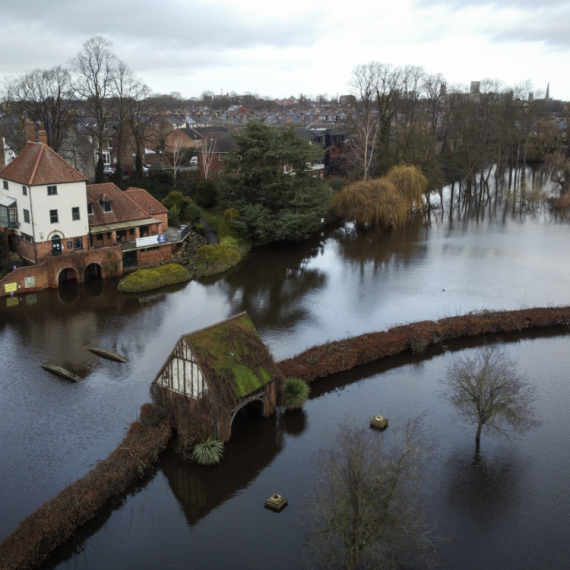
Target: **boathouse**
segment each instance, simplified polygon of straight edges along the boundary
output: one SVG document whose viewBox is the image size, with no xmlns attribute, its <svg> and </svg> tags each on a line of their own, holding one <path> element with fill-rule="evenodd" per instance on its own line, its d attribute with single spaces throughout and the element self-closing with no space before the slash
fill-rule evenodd
<svg viewBox="0 0 570 570">
<path fill-rule="evenodd" d="M 237 412 L 249 404 L 254 403 L 259 406 L 263 416 L 267 417 L 275 413 L 277 392 L 282 376 L 265 345 L 261 340 L 247 313 L 243 312 L 222 322 L 182 336 L 153 381 L 152 392 L 177 398 L 184 397 L 188 407 L 188 414 L 194 414 L 206 427 L 206 432 L 222 441 L 229 441 L 231 434 L 231 427 Z"/>
</svg>

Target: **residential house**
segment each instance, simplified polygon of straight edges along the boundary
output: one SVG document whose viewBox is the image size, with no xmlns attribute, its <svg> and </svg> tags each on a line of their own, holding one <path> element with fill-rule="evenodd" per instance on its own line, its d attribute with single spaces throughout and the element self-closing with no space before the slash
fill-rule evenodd
<svg viewBox="0 0 570 570">
<path fill-rule="evenodd" d="M 130 188 L 123 192 L 112 183 L 87 185 L 86 178 L 43 142 L 28 141 L 17 157 L 0 171 L 0 230 L 8 236 L 9 248 L 27 262 L 27 266 L 16 269 L 0 282 L 0 295 L 25 289 L 29 291 L 57 286 L 63 281 L 73 279 L 81 282 L 87 277 L 107 277 L 121 275 L 126 266 L 153 265 L 171 259 L 175 250 L 189 232 L 189 226 L 169 231 L 168 226 L 168 209 L 144 190 L 139 188 Z M 40 131 L 40 138 L 45 139 L 45 132 Z"/>
<path fill-rule="evenodd" d="M 0 171 L 0 227 L 8 233 L 10 249 L 32 263 L 39 263 L 49 255 L 68 255 L 87 248 L 87 237 L 89 233 L 86 191 L 86 178 L 44 143 L 28 141 L 18 156 Z"/>
<path fill-rule="evenodd" d="M 227 133 L 228 129 L 225 127 L 210 126 L 212 127 L 181 128 L 177 129 L 165 137 L 165 148 L 168 153 L 174 153 L 184 149 L 194 148 L 197 149 L 202 147 L 204 140 L 207 140 L 213 136 L 217 136 L 222 133 Z"/>
<path fill-rule="evenodd" d="M 87 185 L 87 194 L 89 221 L 89 248 L 94 249 L 120 244 L 122 249 L 124 267 L 151 264 L 172 259 L 173 243 L 167 239 L 165 233 L 168 227 L 168 209 L 149 194 L 146 190 L 138 188 L 130 188 L 123 192 L 113 183 Z"/>
</svg>

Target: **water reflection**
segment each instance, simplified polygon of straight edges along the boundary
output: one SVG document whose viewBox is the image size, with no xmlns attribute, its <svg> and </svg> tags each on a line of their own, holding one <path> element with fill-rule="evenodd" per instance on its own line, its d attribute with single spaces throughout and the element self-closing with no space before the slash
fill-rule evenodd
<svg viewBox="0 0 570 570">
<path fill-rule="evenodd" d="M 231 440 L 226 444 L 222 461 L 217 467 L 202 467 L 194 463 L 183 461 L 172 452 L 168 452 L 161 462 L 160 467 L 183 511 L 189 526 L 193 526 L 217 507 L 251 484 L 260 473 L 271 464 L 283 447 L 284 441 L 276 417 L 262 418 L 255 414 L 248 414 L 247 421 L 241 421 L 237 432 L 233 432 Z"/>
<path fill-rule="evenodd" d="M 246 311 L 254 323 L 262 323 L 265 327 L 289 329 L 302 321 L 310 321 L 312 314 L 302 301 L 304 297 L 325 288 L 327 281 L 327 275 L 319 269 L 307 267 L 307 262 L 321 253 L 323 245 L 319 237 L 303 244 L 286 246 L 278 245 L 251 253 L 239 270 L 228 274 L 220 286 L 226 295 L 231 307 L 231 314 Z"/>
<path fill-rule="evenodd" d="M 496 456 L 488 457 L 484 454 L 475 452 L 472 456 L 466 456 L 458 451 L 450 458 L 446 467 L 447 477 L 448 500 L 451 507 L 460 511 L 459 517 L 469 516 L 481 520 L 491 518 L 496 520 L 501 517 L 508 517 L 511 510 L 516 504 L 520 486 L 519 482 L 521 475 L 521 462 L 509 452 Z"/>
<path fill-rule="evenodd" d="M 290 436 L 297 437 L 303 434 L 308 427 L 308 415 L 304 409 L 299 409 L 297 410 L 288 410 L 282 414 L 280 420 L 283 431 Z"/>
<path fill-rule="evenodd" d="M 337 230 L 334 234 L 334 239 L 339 245 L 339 252 L 346 261 L 358 263 L 361 267 L 364 263 L 372 262 L 375 268 L 384 264 L 394 263 L 400 263 L 405 266 L 411 263 L 414 259 L 425 254 L 428 245 L 423 241 L 425 231 L 417 220 L 405 228 L 389 231 L 357 229 L 355 225 L 349 224 Z"/>
</svg>

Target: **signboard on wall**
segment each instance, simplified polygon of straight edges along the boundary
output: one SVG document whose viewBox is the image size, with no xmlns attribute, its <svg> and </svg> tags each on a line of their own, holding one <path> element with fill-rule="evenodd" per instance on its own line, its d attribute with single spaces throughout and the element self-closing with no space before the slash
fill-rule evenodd
<svg viewBox="0 0 570 570">
<path fill-rule="evenodd" d="M 35 277 L 26 277 L 24 280 L 24 287 L 27 288 L 34 288 L 35 286 Z"/>
<path fill-rule="evenodd" d="M 5 290 L 5 294 L 6 293 L 16 292 L 18 288 L 18 283 L 16 282 L 12 282 L 14 283 L 6 283 L 4 286 Z"/>
<path fill-rule="evenodd" d="M 157 245 L 166 242 L 166 234 L 159 234 L 161 235 L 148 236 L 140 238 L 136 238 L 136 247 L 147 247 Z"/>
</svg>

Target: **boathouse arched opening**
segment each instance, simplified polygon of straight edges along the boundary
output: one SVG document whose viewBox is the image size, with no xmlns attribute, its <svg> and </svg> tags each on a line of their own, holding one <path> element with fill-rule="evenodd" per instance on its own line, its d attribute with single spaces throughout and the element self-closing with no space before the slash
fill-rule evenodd
<svg viewBox="0 0 570 570">
<path fill-rule="evenodd" d="M 68 268 L 63 269 L 59 272 L 58 277 L 58 282 L 59 286 L 66 283 L 73 281 L 78 281 L 78 274 L 75 268 L 68 267 Z"/>
<path fill-rule="evenodd" d="M 263 392 L 259 394 L 253 395 L 240 403 L 237 407 L 232 410 L 230 420 L 230 430 L 233 431 L 235 426 L 237 426 L 243 422 L 247 421 L 253 414 L 258 417 L 266 417 L 266 405 Z"/>
<path fill-rule="evenodd" d="M 100 264 L 96 263 L 90 263 L 85 269 L 84 273 L 84 277 L 85 281 L 97 279 L 102 279 L 102 268 Z"/>
</svg>

